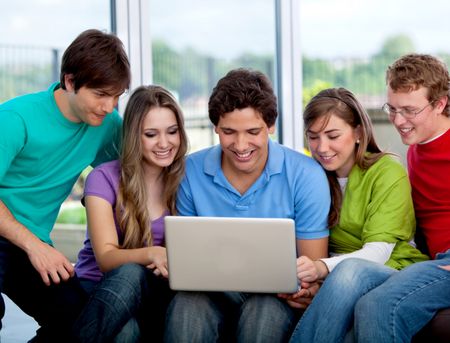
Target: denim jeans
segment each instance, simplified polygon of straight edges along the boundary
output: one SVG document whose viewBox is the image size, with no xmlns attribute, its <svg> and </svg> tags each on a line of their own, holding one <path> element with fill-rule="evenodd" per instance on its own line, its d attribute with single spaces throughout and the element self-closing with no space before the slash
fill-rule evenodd
<svg viewBox="0 0 450 343">
<path fill-rule="evenodd" d="M 3 238 L 0 238 L 0 291 L 5 294 L 24 312 L 35 319 L 40 326 L 32 342 L 72 342 L 71 331 L 72 326 L 87 300 L 86 294 L 81 287 L 76 277 L 70 278 L 68 281 L 46 286 L 39 275 L 30 262 L 26 253 L 19 248 Z M 0 304 L 0 314 L 4 314 L 4 303 L 2 298 Z"/>
<path fill-rule="evenodd" d="M 197 292 L 179 292 L 172 301 L 169 307 L 166 321 L 165 342 L 188 343 L 194 342 L 198 343 L 225 342 L 233 341 L 242 342 L 263 342 L 274 343 L 287 341 L 296 319 L 296 314 L 287 304 L 284 300 L 278 298 L 274 295 L 268 294 L 239 293 L 235 292 L 211 292 L 207 293 Z"/>
<path fill-rule="evenodd" d="M 172 293 L 169 288 L 167 280 L 154 275 L 152 271 L 139 264 L 130 263 L 121 266 L 105 274 L 102 280 L 93 288 L 88 303 L 74 326 L 74 330 L 80 342 L 119 342 L 123 343 L 143 341 L 148 339 L 154 342 L 162 341 L 163 329 L 166 309 L 172 297 Z M 83 282 L 87 292 L 92 287 L 87 283 Z"/>
<path fill-rule="evenodd" d="M 343 342 L 348 331 L 352 329 L 354 308 L 357 302 L 361 297 L 372 289 L 380 285 L 396 271 L 389 267 L 361 259 L 354 258 L 350 258 L 339 263 L 335 269 L 328 275 L 319 291 L 297 325 L 291 338 L 290 342 L 319 343 L 334 343 Z"/>
<path fill-rule="evenodd" d="M 450 265 L 450 249 L 444 254 L 439 254 L 435 260 L 416 263 L 395 274 L 381 286 L 373 290 L 360 299 L 355 310 L 355 336 L 359 342 L 375 342 L 379 343 L 388 342 L 410 342 L 413 336 L 430 321 L 438 310 L 450 307 L 450 271 L 439 268 L 440 265 Z"/>
</svg>

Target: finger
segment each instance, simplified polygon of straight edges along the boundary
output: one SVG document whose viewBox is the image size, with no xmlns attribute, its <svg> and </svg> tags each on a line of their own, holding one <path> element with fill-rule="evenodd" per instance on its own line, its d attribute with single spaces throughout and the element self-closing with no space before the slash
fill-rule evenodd
<svg viewBox="0 0 450 343">
<path fill-rule="evenodd" d="M 147 266 L 148 269 L 152 269 L 156 268 L 156 265 L 153 263 L 152 263 L 148 265 Z"/>
<path fill-rule="evenodd" d="M 63 264 L 65 270 L 67 271 L 71 278 L 72 277 L 75 275 L 75 271 L 74 267 L 70 261 L 66 259 Z"/>
<path fill-rule="evenodd" d="M 159 269 L 155 268 L 153 271 L 153 274 L 157 276 L 159 276 L 161 273 Z"/>
<path fill-rule="evenodd" d="M 40 272 L 40 275 L 45 285 L 50 286 L 50 281 L 47 273 L 45 272 Z"/>
<path fill-rule="evenodd" d="M 289 298 L 291 299 L 295 299 L 301 297 L 303 293 L 303 291 L 302 290 L 298 290 L 298 291 L 292 294 L 291 294 Z"/>
<path fill-rule="evenodd" d="M 445 270 L 450 271 L 450 265 L 445 265 L 447 266 L 439 266 L 440 268 Z"/>
<path fill-rule="evenodd" d="M 71 275 L 69 273 L 65 268 L 66 267 L 63 267 L 58 270 L 59 277 L 64 281 L 68 280 L 69 279 Z"/>
<path fill-rule="evenodd" d="M 310 297 L 310 293 L 308 289 L 302 289 L 298 292 L 297 293 L 294 298 L 296 299 L 301 298 L 306 298 Z"/>
<path fill-rule="evenodd" d="M 162 276 L 166 278 L 168 277 L 168 270 L 166 268 L 162 267 L 159 268 L 159 269 Z"/>
<path fill-rule="evenodd" d="M 312 282 L 316 280 L 316 278 L 308 272 L 299 272 L 301 273 L 297 273 L 297 277 L 302 281 Z"/>
<path fill-rule="evenodd" d="M 302 280 L 300 284 L 301 286 L 301 288 L 307 288 L 311 287 L 312 283 L 308 282 L 306 282 Z"/>
<path fill-rule="evenodd" d="M 291 307 L 299 309 L 303 309 L 306 308 L 306 305 L 292 301 L 290 301 L 288 300 L 287 302 Z"/>
<path fill-rule="evenodd" d="M 56 270 L 49 272 L 49 273 L 51 281 L 55 284 L 59 284 L 60 282 L 60 278 L 57 271 Z"/>
</svg>

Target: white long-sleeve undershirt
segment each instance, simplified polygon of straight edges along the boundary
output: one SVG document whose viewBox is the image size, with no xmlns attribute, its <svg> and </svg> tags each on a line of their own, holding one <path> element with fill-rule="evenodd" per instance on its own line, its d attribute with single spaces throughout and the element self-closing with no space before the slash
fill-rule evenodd
<svg viewBox="0 0 450 343">
<path fill-rule="evenodd" d="M 377 242 L 370 242 L 365 244 L 364 244 L 362 248 L 351 253 L 337 255 L 329 258 L 325 258 L 321 259 L 326 265 L 330 273 L 341 261 L 350 258 L 358 258 L 370 261 L 381 264 L 385 264 L 389 259 L 395 246 L 395 243 Z"/>
</svg>

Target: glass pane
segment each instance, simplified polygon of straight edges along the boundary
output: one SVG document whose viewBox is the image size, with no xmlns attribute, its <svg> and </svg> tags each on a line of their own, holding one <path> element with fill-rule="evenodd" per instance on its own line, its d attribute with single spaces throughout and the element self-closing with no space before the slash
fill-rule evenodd
<svg viewBox="0 0 450 343">
<path fill-rule="evenodd" d="M 48 88 L 51 83 L 59 79 L 59 66 L 63 51 L 73 40 L 78 34 L 87 29 L 94 28 L 110 32 L 110 10 L 109 1 L 101 0 L 79 0 L 75 1 L 55 0 L 15 0 L 15 1 L 0 1 L 0 52 L 0 102 L 22 94 L 43 90 Z M 60 220 L 66 223 L 85 223 L 85 212 L 79 201 L 84 183 L 84 178 L 80 178 L 68 200 L 63 205 Z M 70 257 L 74 259 L 75 250 L 80 248 L 76 245 Z"/>
<path fill-rule="evenodd" d="M 450 9 L 450 2 L 443 0 L 437 0 L 432 3 L 420 0 L 399 0 L 395 1 L 385 0 L 372 1 L 344 0 L 301 0 L 301 13 L 300 20 L 303 61 L 303 84 L 304 103 L 321 89 L 329 87 L 346 87 L 356 94 L 371 116 L 374 123 L 376 137 L 382 147 L 400 154 L 404 163 L 407 148 L 401 141 L 399 136 L 381 109 L 386 99 L 385 73 L 387 66 L 403 54 L 414 52 L 439 55 L 445 62 L 450 63 L 450 48 L 447 35 L 450 29 L 450 21 L 439 20 L 438 13 L 448 13 Z"/>
<path fill-rule="evenodd" d="M 59 61 L 66 46 L 82 31 L 89 28 L 94 28 L 109 31 L 110 27 L 110 14 L 109 1 L 101 0 L 79 0 L 75 1 L 53 0 L 15 0 L 15 1 L 0 1 L 0 48 L 0 103 L 14 96 L 47 88 L 49 84 L 59 78 Z"/>
<path fill-rule="evenodd" d="M 161 1 L 151 0 L 151 28 L 153 59 L 153 82 L 165 86 L 177 96 L 184 111 L 191 148 L 191 152 L 218 142 L 209 120 L 207 109 L 208 98 L 216 82 L 230 70 L 237 67 L 248 67 L 262 71 L 274 82 L 275 30 L 275 9 L 273 0 L 263 0 L 241 1 L 237 0 L 221 1 L 196 0 L 192 1 L 172 0 Z"/>
</svg>

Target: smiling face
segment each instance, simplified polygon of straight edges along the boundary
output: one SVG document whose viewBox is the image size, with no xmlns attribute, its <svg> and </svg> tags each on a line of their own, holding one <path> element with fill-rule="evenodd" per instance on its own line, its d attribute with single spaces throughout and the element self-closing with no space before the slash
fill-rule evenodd
<svg viewBox="0 0 450 343">
<path fill-rule="evenodd" d="M 222 168 L 225 174 L 229 179 L 239 175 L 251 176 L 257 178 L 262 172 L 266 163 L 268 155 L 268 146 L 269 134 L 273 134 L 275 127 L 273 126 L 269 128 L 257 111 L 250 107 L 242 109 L 238 109 L 221 116 L 215 130 L 218 135 L 222 149 Z"/>
<path fill-rule="evenodd" d="M 175 158 L 180 146 L 180 135 L 176 117 L 173 111 L 164 107 L 153 107 L 146 115 L 142 123 L 141 138 L 143 159 L 147 166 L 162 168 L 171 165 Z"/>
<path fill-rule="evenodd" d="M 335 171 L 338 177 L 347 177 L 349 174 L 355 162 L 355 153 L 356 143 L 359 138 L 359 128 L 354 128 L 348 124 L 342 119 L 332 113 L 329 117 L 326 115 L 319 117 L 310 127 L 306 132 L 309 145 L 312 155 L 322 166 L 325 169 L 329 171 Z"/>
<path fill-rule="evenodd" d="M 427 141 L 437 136 L 442 133 L 444 128 L 442 124 L 444 117 L 441 113 L 443 108 L 442 103 L 438 101 L 434 104 L 424 108 L 429 102 L 427 95 L 427 90 L 424 86 L 412 91 L 399 91 L 395 92 L 388 86 L 387 99 L 389 105 L 396 110 L 400 110 L 404 109 L 411 110 L 419 110 L 425 108 L 412 119 L 405 119 L 402 115 L 397 113 L 394 117 L 390 119 L 399 133 L 403 143 L 407 145 L 422 143 Z"/>
</svg>

